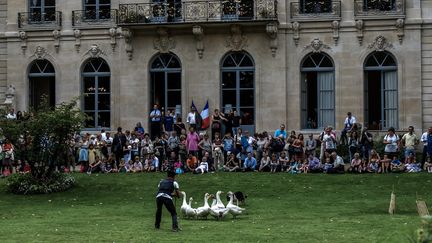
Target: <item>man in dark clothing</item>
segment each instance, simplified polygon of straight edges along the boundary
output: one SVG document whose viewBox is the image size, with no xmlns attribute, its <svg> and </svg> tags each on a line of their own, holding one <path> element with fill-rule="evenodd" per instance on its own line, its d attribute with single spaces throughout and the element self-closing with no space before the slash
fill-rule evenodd
<svg viewBox="0 0 432 243">
<path fill-rule="evenodd" d="M 123 149 L 126 144 L 126 137 L 124 133 L 122 133 L 122 128 L 120 127 L 118 127 L 117 132 L 114 137 L 113 140 L 111 148 L 113 153 L 115 154 L 117 166 L 120 162 L 121 158 L 123 158 L 124 154 L 124 150 Z"/>
<path fill-rule="evenodd" d="M 156 202 L 157 208 L 156 215 L 155 228 L 159 230 L 160 226 L 162 213 L 162 206 L 164 205 L 170 213 L 172 218 L 172 231 L 176 232 L 180 230 L 178 226 L 176 209 L 172 200 L 172 196 L 179 197 L 179 184 L 175 180 L 175 175 L 176 175 L 174 171 L 168 171 L 168 175 L 166 179 L 162 180 L 161 181 L 158 186 L 158 190 L 156 198 Z"/>
</svg>

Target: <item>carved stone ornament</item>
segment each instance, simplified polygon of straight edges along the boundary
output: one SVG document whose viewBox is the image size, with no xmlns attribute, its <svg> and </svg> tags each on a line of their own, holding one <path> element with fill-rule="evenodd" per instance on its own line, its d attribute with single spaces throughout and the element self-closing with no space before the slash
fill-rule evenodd
<svg viewBox="0 0 432 243">
<path fill-rule="evenodd" d="M 35 52 L 31 57 L 35 57 L 37 59 L 45 59 L 45 58 L 48 53 L 44 47 L 38 46 L 37 45 Z"/>
<path fill-rule="evenodd" d="M 293 35 L 293 39 L 295 43 L 295 44 L 297 47 L 299 42 L 300 36 L 300 23 L 298 22 L 293 22 L 292 25 Z"/>
<path fill-rule="evenodd" d="M 175 43 L 174 39 L 170 36 L 167 29 L 165 28 L 157 28 L 157 32 L 158 36 L 159 37 L 154 40 L 154 48 L 160 52 L 161 53 L 167 53 L 171 50 L 175 48 Z"/>
<path fill-rule="evenodd" d="M 5 98 L 6 98 L 4 102 L 5 105 L 12 105 L 13 109 L 15 106 L 15 99 L 16 89 L 14 85 L 10 84 L 8 87 L 6 92 L 5 93 Z"/>
<path fill-rule="evenodd" d="M 272 53 L 272 56 L 275 57 L 278 46 L 278 37 L 277 39 L 278 33 L 278 27 L 276 23 L 268 23 L 266 26 L 266 32 L 270 39 L 270 49 Z"/>
<path fill-rule="evenodd" d="M 21 40 L 21 48 L 24 55 L 27 48 L 27 33 L 23 31 L 20 31 L 19 33 L 19 37 Z"/>
<path fill-rule="evenodd" d="M 204 32 L 202 27 L 198 25 L 194 25 L 192 30 L 193 34 L 195 37 L 196 43 L 196 47 L 198 55 L 198 56 L 201 60 L 203 56 L 204 46 L 203 40 L 204 36 Z"/>
<path fill-rule="evenodd" d="M 132 42 L 133 32 L 129 29 L 124 29 L 122 32 L 123 38 L 124 36 L 125 44 L 125 49 L 129 60 L 132 60 L 133 56 L 133 49 Z"/>
<path fill-rule="evenodd" d="M 304 49 L 304 50 L 309 49 L 311 49 L 313 53 L 319 53 L 323 51 L 325 49 L 331 49 L 328 45 L 324 44 L 319 38 L 316 38 L 312 40 L 310 44 L 305 46 Z"/>
<path fill-rule="evenodd" d="M 333 30 L 333 37 L 335 44 L 336 45 L 337 45 L 339 37 L 339 31 L 340 25 L 339 21 L 336 20 L 332 22 L 331 26 Z"/>
<path fill-rule="evenodd" d="M 117 29 L 113 27 L 114 28 L 110 28 L 109 30 L 110 40 L 111 38 L 110 42 L 112 49 L 112 51 L 114 51 L 117 43 L 116 38 L 118 34 L 117 31 Z"/>
<path fill-rule="evenodd" d="M 73 31 L 75 39 L 75 45 L 74 43 L 76 51 L 79 53 L 81 44 L 81 31 L 78 29 L 77 29 L 73 30 Z"/>
<path fill-rule="evenodd" d="M 60 41 L 61 33 L 59 30 L 55 30 L 53 31 L 54 45 L 55 49 L 57 53 L 58 53 L 60 45 Z"/>
<path fill-rule="evenodd" d="M 240 26 L 233 24 L 235 25 L 231 25 L 230 30 L 231 34 L 226 40 L 226 46 L 232 50 L 235 51 L 240 51 L 247 47 L 247 39 L 243 34 Z"/>
<path fill-rule="evenodd" d="M 395 25 L 397 29 L 397 36 L 400 44 L 402 44 L 404 36 L 404 29 L 405 23 L 404 19 L 397 19 L 396 21 L 396 25 Z"/>
<path fill-rule="evenodd" d="M 392 43 L 388 42 L 388 41 L 384 36 L 380 35 L 377 37 L 376 37 L 374 41 L 370 44 L 368 46 L 369 49 L 373 49 L 377 51 L 383 51 L 385 50 L 393 47 Z"/>
<path fill-rule="evenodd" d="M 98 58 L 102 55 L 106 55 L 104 51 L 101 50 L 97 44 L 92 44 L 90 48 L 85 54 L 85 55 L 89 55 L 92 58 Z"/>
<path fill-rule="evenodd" d="M 355 26 L 357 30 L 357 38 L 359 42 L 360 46 L 362 46 L 363 38 L 364 23 L 363 20 L 358 20 L 355 22 Z"/>
</svg>

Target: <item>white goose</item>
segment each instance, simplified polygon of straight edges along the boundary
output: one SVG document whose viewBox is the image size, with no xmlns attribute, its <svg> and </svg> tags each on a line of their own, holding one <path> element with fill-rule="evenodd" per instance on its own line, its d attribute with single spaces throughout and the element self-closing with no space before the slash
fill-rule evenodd
<svg viewBox="0 0 432 243">
<path fill-rule="evenodd" d="M 208 203 L 208 199 L 213 196 L 208 193 L 205 193 L 204 200 L 204 206 L 200 207 L 196 209 L 196 216 L 199 217 L 208 219 L 207 218 L 207 217 L 210 212 L 210 207 Z"/>
<path fill-rule="evenodd" d="M 184 191 L 180 191 L 181 195 L 182 193 L 183 200 L 182 205 L 180 210 L 184 218 L 185 216 L 186 218 L 186 212 L 187 210 L 190 206 L 187 204 L 186 199 L 186 193 Z"/>
<path fill-rule="evenodd" d="M 230 212 L 233 216 L 234 218 L 238 215 L 242 214 L 246 209 L 244 208 L 242 208 L 234 204 L 233 203 L 234 194 L 231 191 L 226 194 L 230 197 L 230 200 L 226 206 L 226 208 L 228 208 Z"/>
<path fill-rule="evenodd" d="M 220 194 L 223 192 L 219 191 L 216 194 L 216 200 L 213 200 L 212 206 L 210 209 L 210 213 L 211 215 L 219 220 L 223 218 L 229 213 L 230 209 L 225 207 L 221 200 L 220 199 Z"/>
<path fill-rule="evenodd" d="M 197 214 L 196 209 L 192 208 L 191 206 L 193 199 L 194 198 L 190 197 L 188 207 L 186 210 L 186 217 L 189 218 L 195 218 Z"/>
</svg>

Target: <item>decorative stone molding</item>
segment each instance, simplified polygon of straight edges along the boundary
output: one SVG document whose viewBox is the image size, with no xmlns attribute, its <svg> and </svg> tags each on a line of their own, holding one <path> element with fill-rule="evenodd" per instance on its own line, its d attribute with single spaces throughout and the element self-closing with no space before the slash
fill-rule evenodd
<svg viewBox="0 0 432 243">
<path fill-rule="evenodd" d="M 160 27 L 159 29 L 158 27 L 156 31 L 159 37 L 154 40 L 154 48 L 160 52 L 161 53 L 166 53 L 170 52 L 170 50 L 174 49 L 176 44 L 175 43 L 174 39 L 170 36 L 167 29 L 165 28 Z"/>
<path fill-rule="evenodd" d="M 331 24 L 333 31 L 333 38 L 336 46 L 338 44 L 339 34 L 340 25 L 339 21 L 336 20 L 331 23 Z"/>
<path fill-rule="evenodd" d="M 397 36 L 400 44 L 402 44 L 404 36 L 404 31 L 405 23 L 404 19 L 401 18 L 396 20 Z"/>
<path fill-rule="evenodd" d="M 27 37 L 28 37 L 26 32 L 22 31 L 19 32 L 19 37 L 21 40 L 21 48 L 24 55 L 27 48 Z"/>
<path fill-rule="evenodd" d="M 309 49 L 311 49 L 313 53 L 319 53 L 323 51 L 325 49 L 331 49 L 328 45 L 324 44 L 319 38 L 314 38 L 309 45 L 304 46 L 304 50 Z"/>
<path fill-rule="evenodd" d="M 226 40 L 226 47 L 230 48 L 233 51 L 240 51 L 247 47 L 247 43 L 248 39 L 243 35 L 241 28 L 239 25 L 234 24 L 230 26 L 230 30 L 231 34 Z"/>
<path fill-rule="evenodd" d="M 133 48 L 132 44 L 133 32 L 129 29 L 124 29 L 122 33 L 125 41 L 125 49 L 129 60 L 132 60 L 133 56 Z"/>
<path fill-rule="evenodd" d="M 35 57 L 37 59 L 45 59 L 45 58 L 48 54 L 47 50 L 43 47 L 39 46 L 37 46 L 35 51 L 33 55 L 30 57 Z"/>
<path fill-rule="evenodd" d="M 359 42 L 359 45 L 362 46 L 363 38 L 364 23 L 363 20 L 360 19 L 355 22 L 355 26 L 357 30 L 357 38 Z"/>
<path fill-rule="evenodd" d="M 59 30 L 55 30 L 53 31 L 54 45 L 55 49 L 57 53 L 58 53 L 60 46 L 60 42 L 61 32 Z"/>
<path fill-rule="evenodd" d="M 195 37 L 196 43 L 196 47 L 198 55 L 198 56 L 201 60 L 203 56 L 204 46 L 203 40 L 204 36 L 204 31 L 202 27 L 198 25 L 194 25 L 192 29 L 193 34 Z"/>
<path fill-rule="evenodd" d="M 373 42 L 368 45 L 369 50 L 370 49 L 374 49 L 376 51 L 383 51 L 385 50 L 393 47 L 392 43 L 388 42 L 388 41 L 384 36 L 380 35 L 378 36 L 377 36 Z"/>
<path fill-rule="evenodd" d="M 113 53 L 115 49 L 117 43 L 116 38 L 118 34 L 117 31 L 117 29 L 113 27 L 109 29 L 110 41 L 111 46 L 112 48 Z"/>
<path fill-rule="evenodd" d="M 77 29 L 73 30 L 73 31 L 75 39 L 75 48 L 78 53 L 79 53 L 81 44 L 81 31 L 78 29 Z"/>
<path fill-rule="evenodd" d="M 13 107 L 15 110 L 15 99 L 16 89 L 14 85 L 10 84 L 7 89 L 6 93 L 5 94 L 5 98 L 6 98 L 3 104 L 5 105 L 9 105 Z"/>
<path fill-rule="evenodd" d="M 293 22 L 292 25 L 293 35 L 293 39 L 295 43 L 295 44 L 297 47 L 299 42 L 300 36 L 300 23 L 298 22 Z"/>
<path fill-rule="evenodd" d="M 272 56 L 275 57 L 278 46 L 278 37 L 277 39 L 278 33 L 278 27 L 276 23 L 268 23 L 266 26 L 266 32 L 270 39 L 270 49 L 272 53 Z"/>
<path fill-rule="evenodd" d="M 90 48 L 84 55 L 87 55 L 92 58 L 98 58 L 102 55 L 105 55 L 106 57 L 106 53 L 102 50 L 100 48 L 97 44 L 92 44 Z"/>
</svg>

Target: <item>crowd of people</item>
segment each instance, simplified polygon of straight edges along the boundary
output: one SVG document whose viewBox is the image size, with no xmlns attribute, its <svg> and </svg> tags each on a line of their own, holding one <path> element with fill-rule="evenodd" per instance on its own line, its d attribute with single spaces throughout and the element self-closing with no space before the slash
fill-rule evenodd
<svg viewBox="0 0 432 243">
<path fill-rule="evenodd" d="M 120 126 L 114 134 L 104 130 L 94 133 L 77 134 L 69 142 L 68 164 L 58 166 L 58 170 L 66 172 L 99 173 L 135 173 L 165 171 L 174 171 L 178 174 L 186 173 L 231 172 L 247 172 L 251 171 L 275 173 L 282 172 L 294 174 L 303 173 L 361 173 L 418 172 L 425 170 L 432 174 L 432 126 L 418 138 L 411 125 L 406 133 L 401 136 L 397 135 L 394 128 L 389 128 L 386 135 L 380 140 L 375 139 L 365 126 L 361 127 L 352 114 L 348 113 L 344 122 L 345 126 L 338 137 L 332 127 L 327 127 L 319 134 L 308 134 L 306 139 L 303 134 L 292 131 L 288 133 L 283 123 L 274 133 L 265 132 L 251 134 L 246 130 L 241 129 L 241 119 L 234 110 L 226 115 L 215 109 L 208 129 L 202 129 L 196 110 L 192 109 L 187 116 L 186 125 L 172 110 L 160 111 L 156 105 L 150 114 L 150 133 L 146 133 L 140 122 L 132 130 L 123 130 Z M 29 164 L 14 154 L 14 145 L 6 139 L 0 148 L 1 172 L 4 177 L 12 173 L 28 173 L 30 169 Z M 422 159 L 418 162 L 416 149 L 419 142 L 423 143 Z M 380 154 L 376 149 L 379 143 L 384 144 L 384 151 Z M 346 156 L 338 153 L 344 146 L 348 152 Z M 12 114 L 7 119 L 17 119 Z"/>
</svg>

